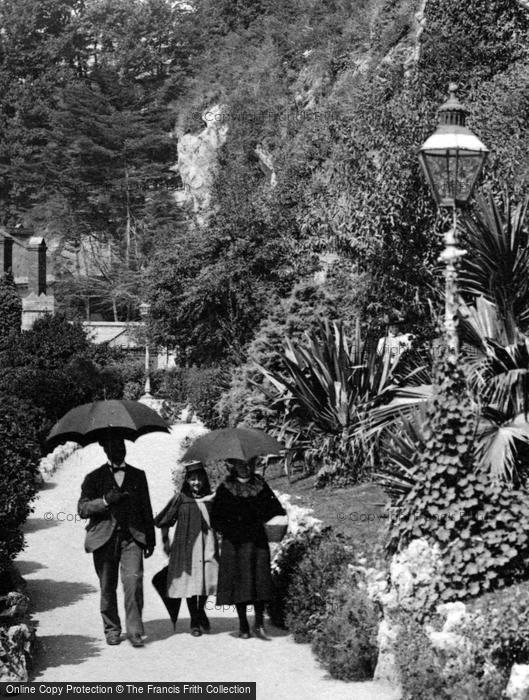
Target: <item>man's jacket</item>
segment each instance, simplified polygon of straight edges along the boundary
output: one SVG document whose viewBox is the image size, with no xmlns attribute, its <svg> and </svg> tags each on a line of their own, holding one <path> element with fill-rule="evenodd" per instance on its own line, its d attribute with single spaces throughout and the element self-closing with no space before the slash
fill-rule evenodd
<svg viewBox="0 0 529 700">
<path fill-rule="evenodd" d="M 152 510 L 146 477 L 143 471 L 129 465 L 126 466 L 122 486 L 118 487 L 109 465 L 105 464 L 87 475 L 83 481 L 80 499 L 78 503 L 78 513 L 81 518 L 90 519 L 86 529 L 85 550 L 91 553 L 103 546 L 110 538 L 117 527 L 128 530 L 135 541 L 145 548 L 155 548 L 155 536 Z M 115 489 L 122 492 L 128 492 L 129 496 L 118 503 L 106 506 L 102 496 Z"/>
</svg>

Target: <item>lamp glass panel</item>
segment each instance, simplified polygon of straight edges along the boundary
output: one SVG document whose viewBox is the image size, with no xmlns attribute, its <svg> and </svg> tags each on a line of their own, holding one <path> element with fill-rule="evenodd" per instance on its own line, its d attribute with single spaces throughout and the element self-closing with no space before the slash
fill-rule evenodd
<svg viewBox="0 0 529 700">
<path fill-rule="evenodd" d="M 471 196 L 473 188 L 482 168 L 486 156 L 486 152 L 478 152 L 462 151 L 458 149 L 451 149 L 444 151 L 437 151 L 423 152 L 423 165 L 435 198 L 440 205 L 449 206 L 466 203 Z"/>
<path fill-rule="evenodd" d="M 475 184 L 483 166 L 485 157 L 485 153 L 479 153 L 463 152 L 459 151 L 455 186 L 456 198 L 457 203 L 464 203 L 468 201 L 472 193 Z"/>
<path fill-rule="evenodd" d="M 445 203 L 450 200 L 454 201 L 454 191 L 456 168 L 455 158 L 451 157 L 445 152 L 423 152 L 424 162 L 424 166 L 435 198 L 439 204 Z"/>
</svg>

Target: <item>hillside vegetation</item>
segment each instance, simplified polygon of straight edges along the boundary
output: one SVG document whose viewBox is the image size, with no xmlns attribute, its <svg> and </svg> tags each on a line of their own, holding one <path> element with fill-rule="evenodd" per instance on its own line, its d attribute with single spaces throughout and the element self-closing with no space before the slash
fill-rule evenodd
<svg viewBox="0 0 529 700">
<path fill-rule="evenodd" d="M 445 98 L 450 80 L 459 83 L 459 94 L 471 111 L 470 124 L 491 150 L 481 187 L 498 193 L 505 181 L 516 194 L 524 191 L 528 166 L 527 39 L 529 12 L 516 0 L 304 0 L 286 3 L 276 0 L 197 0 L 184 4 L 161 0 L 0 0 L 0 94 L 0 214 L 6 227 L 35 226 L 54 241 L 59 281 L 55 289 L 61 306 L 72 317 L 86 314 L 86 301 L 106 318 L 135 319 L 141 297 L 152 302 L 151 336 L 160 344 L 178 348 L 182 362 L 229 367 L 219 387 L 235 372 L 236 383 L 254 345 L 280 343 L 294 313 L 293 334 L 301 334 L 318 314 L 352 324 L 358 319 L 363 333 L 378 336 L 384 314 L 393 309 L 404 314 L 410 330 L 422 336 L 431 332 L 429 301 L 437 302 L 439 235 L 447 224 L 436 210 L 417 163 L 417 149 L 436 124 L 436 110 Z M 179 135 L 203 130 L 202 112 L 219 103 L 229 130 L 220 152 L 207 225 L 197 226 L 192 214 L 176 206 L 171 193 L 180 185 L 174 169 Z M 93 272 L 79 275 L 65 266 L 60 251 L 85 247 L 88 239 L 93 252 Z M 256 155 L 257 146 L 269 155 L 278 182 L 273 188 Z M 325 259 L 326 281 L 312 284 Z"/>
</svg>

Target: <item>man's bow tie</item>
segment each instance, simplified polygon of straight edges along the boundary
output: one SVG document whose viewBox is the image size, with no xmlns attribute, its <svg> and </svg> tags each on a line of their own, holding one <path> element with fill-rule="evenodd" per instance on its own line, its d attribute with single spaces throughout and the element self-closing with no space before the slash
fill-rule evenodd
<svg viewBox="0 0 529 700">
<path fill-rule="evenodd" d="M 121 471 L 125 471 L 125 467 L 124 466 L 120 466 L 114 467 L 113 465 L 112 470 L 115 473 Z"/>
</svg>

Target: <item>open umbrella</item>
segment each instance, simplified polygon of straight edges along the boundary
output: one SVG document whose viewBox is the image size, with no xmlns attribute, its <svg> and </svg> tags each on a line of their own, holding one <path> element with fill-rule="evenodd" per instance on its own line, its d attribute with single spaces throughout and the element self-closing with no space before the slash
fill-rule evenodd
<svg viewBox="0 0 529 700">
<path fill-rule="evenodd" d="M 158 413 L 142 403 L 130 400 L 108 400 L 89 403 L 73 408 L 56 423 L 50 432 L 47 439 L 47 446 L 52 449 L 59 444 L 66 441 L 74 441 L 84 446 L 102 439 L 113 437 L 118 437 L 132 441 L 144 434 L 156 431 L 169 432 L 167 425 Z"/>
<path fill-rule="evenodd" d="M 267 434 L 259 430 L 246 428 L 227 428 L 213 431 L 197 438 L 186 451 L 182 457 L 182 461 L 190 461 L 195 460 L 203 462 L 210 460 L 237 459 L 246 461 L 253 457 L 261 455 L 276 455 L 286 448 L 282 444 Z"/>
</svg>

